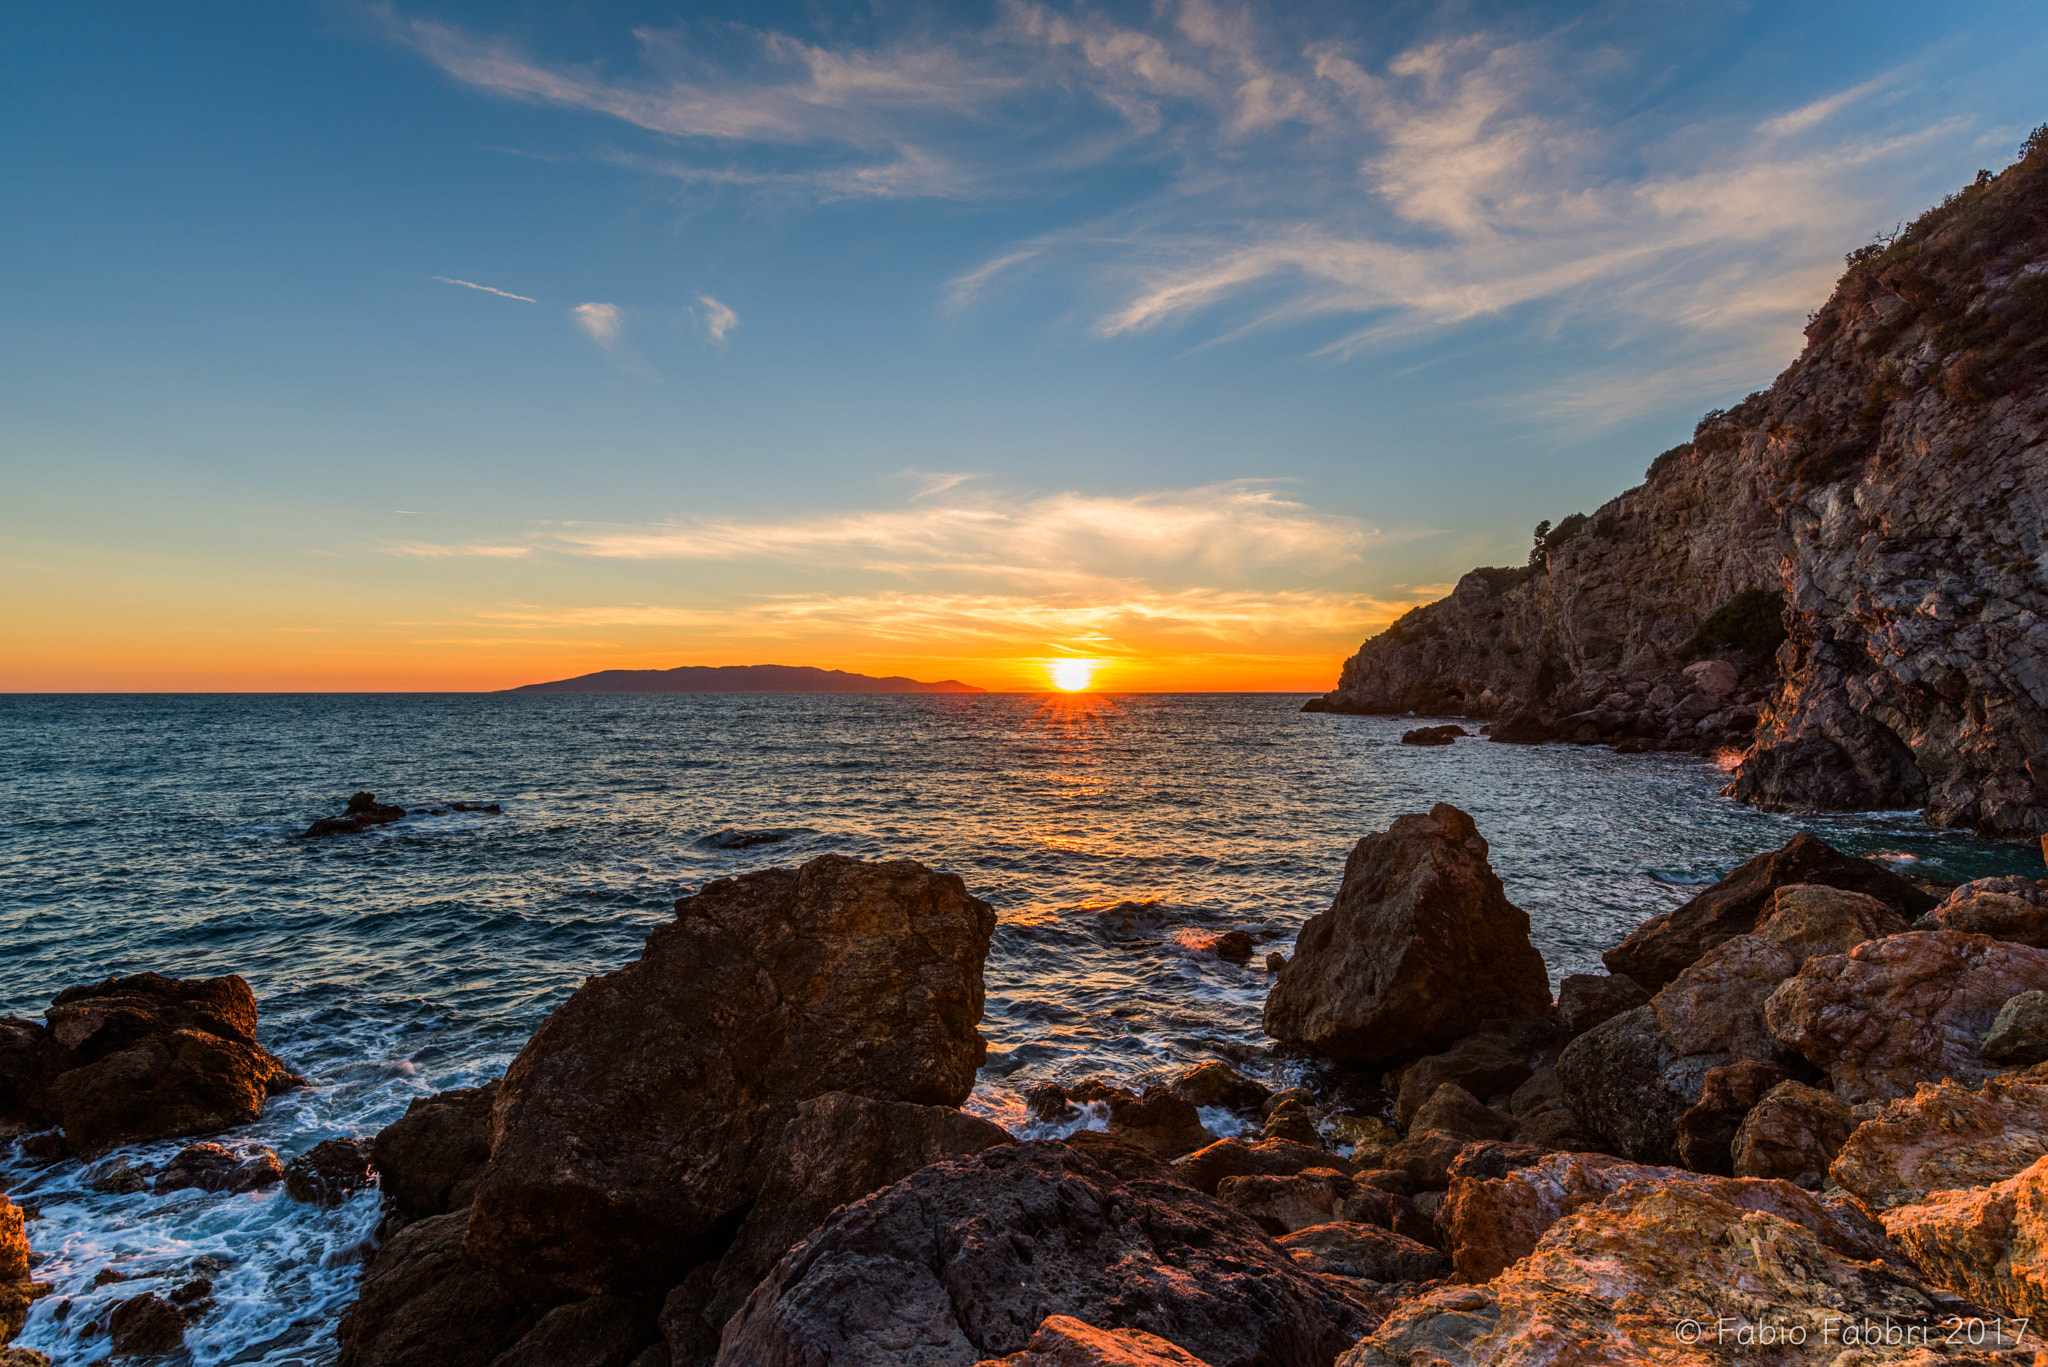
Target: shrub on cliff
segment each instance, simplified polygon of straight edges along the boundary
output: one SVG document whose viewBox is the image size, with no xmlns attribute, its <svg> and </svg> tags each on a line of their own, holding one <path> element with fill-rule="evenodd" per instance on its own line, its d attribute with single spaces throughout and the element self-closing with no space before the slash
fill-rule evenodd
<svg viewBox="0 0 2048 1367">
<path fill-rule="evenodd" d="M 1681 655 L 1691 659 L 1723 649 L 1765 653 L 1773 651 L 1789 635 L 1783 621 L 1784 598 L 1777 590 L 1749 589 L 1739 593 L 1706 619 L 1681 648 Z"/>
</svg>

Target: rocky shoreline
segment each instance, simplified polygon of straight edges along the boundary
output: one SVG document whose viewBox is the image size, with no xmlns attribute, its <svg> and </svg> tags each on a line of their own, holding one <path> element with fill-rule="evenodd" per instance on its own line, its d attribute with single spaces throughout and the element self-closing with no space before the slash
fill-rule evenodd
<svg viewBox="0 0 2048 1367">
<path fill-rule="evenodd" d="M 752 1367 L 756 1364 L 1168 1364 L 1197 1367 L 1724 1360 L 1768 1326 L 1771 1362 L 2036 1362 L 2037 1341 L 2013 1327 L 2048 1303 L 2048 878 L 1921 885 L 1804 836 L 1752 860 L 1607 951 L 1609 974 L 1550 979 L 1469 815 L 1442 804 L 1358 842 L 1334 900 L 1276 965 L 1264 1026 L 1304 1084 L 1277 1092 L 1215 1060 L 1141 1089 L 1103 1078 L 1034 1089 L 1025 1140 L 962 1110 L 986 1050 L 977 1031 L 994 913 L 956 878 L 913 863 L 826 858 L 715 882 L 683 900 L 633 964 L 587 981 L 533 1036 L 500 1082 L 421 1099 L 373 1138 L 328 1140 L 285 1165 L 270 1150 L 197 1141 L 155 1173 L 111 1152 L 125 1144 L 227 1130 L 298 1079 L 255 1043 L 255 1002 L 239 979 L 128 978 L 59 994 L 45 1023 L 5 1022 L 0 1105 L 24 1163 L 100 1160 L 89 1180 L 117 1189 L 237 1191 L 274 1184 L 313 1204 L 378 1199 L 385 1212 L 356 1303 L 337 1327 L 342 1367 Z M 205 1269 L 112 1304 L 84 1333 L 117 1360 L 172 1353 L 211 1307 Z M 33 1278 L 33 1212 L 0 1200 L 0 1332 L 70 1307 Z M 9 1367 L 47 1360 L 8 1348 Z"/>
<path fill-rule="evenodd" d="M 1495 740 L 1723 752 L 1736 761 L 1732 794 L 1765 810 L 1924 810 L 1930 822 L 2006 839 L 2048 834 L 2048 512 L 2040 501 L 2048 482 L 2048 130 L 2000 174 L 1984 174 L 1892 239 L 1854 251 L 1832 297 L 1811 317 L 1802 354 L 1768 389 L 1702 419 L 1690 440 L 1655 457 L 1643 482 L 1592 511 L 1541 524 L 1527 565 L 1471 570 L 1447 598 L 1405 614 L 1346 661 L 1337 687 L 1307 710 L 1487 719 Z"/>
</svg>

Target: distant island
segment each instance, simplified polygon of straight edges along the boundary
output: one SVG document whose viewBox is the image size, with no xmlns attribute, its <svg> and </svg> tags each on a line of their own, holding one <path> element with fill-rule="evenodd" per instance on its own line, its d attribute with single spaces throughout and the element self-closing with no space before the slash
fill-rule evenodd
<svg viewBox="0 0 2048 1367">
<path fill-rule="evenodd" d="M 770 664 L 746 666 L 684 666 L 663 670 L 606 670 L 569 679 L 525 685 L 503 691 L 509 693 L 552 694 L 619 693 L 849 693 L 872 694 L 943 693 L 982 693 L 988 690 L 954 680 L 923 682 L 899 676 L 876 677 L 836 670 Z"/>
</svg>

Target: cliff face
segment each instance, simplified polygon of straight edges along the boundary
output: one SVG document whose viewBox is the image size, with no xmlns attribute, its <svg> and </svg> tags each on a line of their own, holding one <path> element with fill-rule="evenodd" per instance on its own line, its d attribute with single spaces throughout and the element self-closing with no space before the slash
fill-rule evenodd
<svg viewBox="0 0 2048 1367">
<path fill-rule="evenodd" d="M 1506 718 L 1496 736 L 1620 742 L 1629 747 L 1744 748 L 1734 792 L 1767 808 L 1926 808 L 1930 820 L 2012 837 L 2048 830 L 2048 139 L 2037 133 L 2021 161 L 1950 198 L 1891 242 L 1862 248 L 1808 329 L 1806 349 L 1769 389 L 1701 421 L 1692 441 L 1657 458 L 1644 484 L 1554 531 L 1527 568 L 1473 570 L 1447 599 L 1411 612 L 1360 648 L 1318 710 L 1431 713 Z"/>
</svg>

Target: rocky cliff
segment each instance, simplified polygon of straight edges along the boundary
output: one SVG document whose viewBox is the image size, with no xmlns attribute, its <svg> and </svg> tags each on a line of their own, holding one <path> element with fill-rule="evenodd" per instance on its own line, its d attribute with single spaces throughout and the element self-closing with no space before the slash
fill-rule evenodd
<svg viewBox="0 0 2048 1367">
<path fill-rule="evenodd" d="M 1345 663 L 1338 687 L 1311 710 L 1500 717 L 1494 738 L 1616 743 L 1625 748 L 1741 749 L 1733 792 L 1763 808 L 1876 809 L 1923 806 L 1932 822 L 2008 837 L 2048 831 L 2048 320 L 2048 127 L 2000 175 L 1986 174 L 1897 235 L 1852 252 L 1834 294 L 1810 319 L 1804 352 L 1768 389 L 1702 419 L 1692 440 L 1655 458 L 1644 484 L 1542 533 L 1528 566 L 1473 570 L 1447 599 L 1407 613 Z"/>
</svg>

